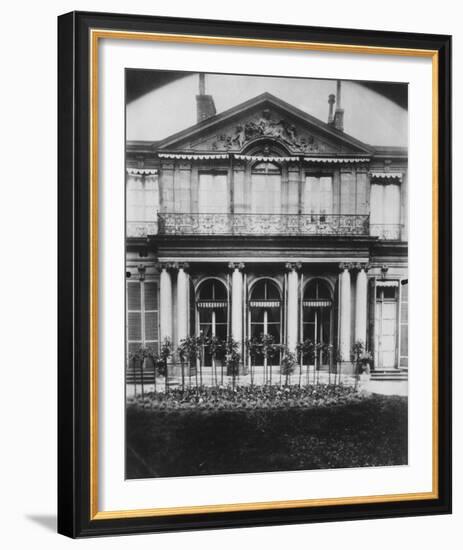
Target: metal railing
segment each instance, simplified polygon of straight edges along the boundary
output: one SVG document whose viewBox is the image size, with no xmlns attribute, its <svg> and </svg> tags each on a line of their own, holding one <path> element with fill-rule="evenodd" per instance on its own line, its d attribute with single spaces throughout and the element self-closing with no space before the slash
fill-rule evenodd
<svg viewBox="0 0 463 550">
<path fill-rule="evenodd" d="M 158 213 L 158 233 L 164 235 L 229 235 L 233 236 L 256 235 L 283 235 L 298 236 L 321 235 L 357 235 L 364 236 L 369 235 L 369 215 L 323 214 L 256 214 L 234 213 Z"/>
<path fill-rule="evenodd" d="M 377 237 L 382 240 L 400 240 L 402 236 L 402 224 L 370 224 L 368 215 L 324 214 L 317 215 L 307 214 L 238 214 L 158 213 L 158 221 L 128 221 L 126 226 L 128 238 L 144 238 L 155 234 L 167 235 L 278 235 L 300 236 L 309 235 L 370 236 Z"/>
<path fill-rule="evenodd" d="M 127 221 L 126 226 L 126 234 L 128 238 L 145 238 L 150 235 L 156 235 L 158 232 L 158 223 L 154 221 Z"/>
<path fill-rule="evenodd" d="M 400 240 L 402 235 L 402 224 L 370 224 L 370 235 L 376 237 L 377 237 L 381 240 Z"/>
</svg>

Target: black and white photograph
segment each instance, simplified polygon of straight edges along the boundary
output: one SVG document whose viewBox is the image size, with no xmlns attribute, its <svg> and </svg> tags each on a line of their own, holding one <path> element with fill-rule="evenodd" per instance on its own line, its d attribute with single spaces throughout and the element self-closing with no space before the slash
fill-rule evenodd
<svg viewBox="0 0 463 550">
<path fill-rule="evenodd" d="M 126 69 L 126 475 L 128 479 L 405 465 L 408 461 L 408 199 L 408 84 L 395 83 Z"/>
</svg>

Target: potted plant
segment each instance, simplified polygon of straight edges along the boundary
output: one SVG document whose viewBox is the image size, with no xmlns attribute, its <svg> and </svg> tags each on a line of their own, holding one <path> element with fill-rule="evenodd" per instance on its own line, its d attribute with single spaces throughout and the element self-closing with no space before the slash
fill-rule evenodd
<svg viewBox="0 0 463 550">
<path fill-rule="evenodd" d="M 264 369 L 266 383 L 268 380 L 271 386 L 272 383 L 272 364 L 269 365 L 269 360 L 273 359 L 279 350 L 279 346 L 275 344 L 274 337 L 269 334 L 261 334 L 261 346 L 262 352 L 264 359 Z"/>
<path fill-rule="evenodd" d="M 302 342 L 298 343 L 297 348 L 297 353 L 299 357 L 300 370 L 299 377 L 299 385 L 301 385 L 302 379 L 302 374 L 304 362 L 306 363 L 306 379 L 308 384 L 309 378 L 309 365 L 314 361 L 315 357 L 315 345 L 311 339 L 307 338 Z"/>
<path fill-rule="evenodd" d="M 353 344 L 352 351 L 352 358 L 354 363 L 355 369 L 354 373 L 355 375 L 355 387 L 357 388 L 360 377 L 362 377 L 362 382 L 369 379 L 371 364 L 373 359 L 371 352 L 367 350 L 363 341 L 357 341 Z"/>
<path fill-rule="evenodd" d="M 296 355 L 287 348 L 287 346 L 283 346 L 283 356 L 280 363 L 280 369 L 281 373 L 285 375 L 285 385 L 288 386 L 289 384 L 291 374 L 293 373 L 296 367 L 297 362 Z"/>
<path fill-rule="evenodd" d="M 257 359 L 262 353 L 262 346 L 260 341 L 257 337 L 252 337 L 246 341 L 246 347 L 247 351 L 250 361 L 250 367 L 251 387 L 254 383 L 254 364 L 256 363 Z"/>
<path fill-rule="evenodd" d="M 235 389 L 236 381 L 236 377 L 239 372 L 239 366 L 241 357 L 239 351 L 239 343 L 232 338 L 229 338 L 226 343 L 225 358 L 227 369 L 227 373 L 232 376 L 232 381 L 233 389 Z"/>
<path fill-rule="evenodd" d="M 196 381 L 196 387 L 198 387 L 198 373 L 197 364 L 200 353 L 200 349 L 198 346 L 198 338 L 190 336 L 181 341 L 178 349 L 180 361 L 184 363 L 188 362 L 189 366 L 188 373 L 189 381 L 189 385 L 191 388 L 191 377 L 194 368 L 194 372 Z"/>
<path fill-rule="evenodd" d="M 169 338 L 165 338 L 161 345 L 160 352 L 160 360 L 158 364 L 160 368 L 163 372 L 159 374 L 164 374 L 165 380 L 165 392 L 168 393 L 168 361 L 172 354 L 172 343 Z"/>
<path fill-rule="evenodd" d="M 207 346 L 211 354 L 212 360 L 212 365 L 215 382 L 215 385 L 218 385 L 217 368 L 217 359 L 223 358 L 225 350 L 225 342 L 216 336 L 211 336 L 207 341 Z M 221 380 L 223 384 L 223 360 L 222 363 L 222 373 Z"/>
</svg>

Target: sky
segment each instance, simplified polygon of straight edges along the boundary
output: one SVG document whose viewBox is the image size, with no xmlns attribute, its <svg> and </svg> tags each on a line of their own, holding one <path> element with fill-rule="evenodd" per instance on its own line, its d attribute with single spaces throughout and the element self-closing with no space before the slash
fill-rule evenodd
<svg viewBox="0 0 463 550">
<path fill-rule="evenodd" d="M 328 115 L 328 95 L 336 92 L 336 80 L 328 80 L 215 74 L 214 74 L 206 74 L 206 93 L 213 95 L 218 114 L 264 92 L 268 92 L 310 114 L 326 122 Z M 195 97 L 198 92 L 198 74 L 192 74 L 160 87 L 127 104 L 127 139 L 153 141 L 163 139 L 196 123 L 196 101 Z M 344 110 L 344 132 L 370 145 L 408 146 L 408 115 L 407 110 L 378 93 L 352 81 L 342 81 L 342 106 Z"/>
</svg>

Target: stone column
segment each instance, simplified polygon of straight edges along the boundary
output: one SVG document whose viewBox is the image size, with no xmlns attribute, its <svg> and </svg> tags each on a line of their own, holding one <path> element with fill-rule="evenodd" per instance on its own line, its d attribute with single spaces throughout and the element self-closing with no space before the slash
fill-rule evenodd
<svg viewBox="0 0 463 550">
<path fill-rule="evenodd" d="M 300 264 L 288 263 L 286 267 L 288 271 L 287 313 L 287 328 L 286 343 L 290 352 L 295 353 L 298 340 L 298 328 L 299 324 L 298 305 L 298 270 L 301 266 Z"/>
<path fill-rule="evenodd" d="M 368 267 L 364 264 L 359 264 L 356 281 L 356 291 L 355 314 L 355 341 L 361 341 L 366 346 L 367 320 L 367 276 L 366 271 Z"/>
<path fill-rule="evenodd" d="M 188 293 L 189 277 L 185 270 L 189 267 L 187 263 L 176 264 L 178 268 L 177 279 L 177 344 L 181 344 L 179 343 L 188 336 L 188 311 L 189 307 L 188 298 Z"/>
<path fill-rule="evenodd" d="M 172 341 L 172 284 L 170 270 L 170 264 L 161 264 L 160 285 L 160 313 L 159 311 L 160 319 L 160 340 L 161 344 L 167 338 Z"/>
<path fill-rule="evenodd" d="M 339 349 L 341 357 L 341 361 L 346 362 L 350 362 L 351 342 L 351 293 L 350 264 L 340 264 L 340 322 Z"/>
<path fill-rule="evenodd" d="M 244 264 L 240 263 L 230 263 L 228 267 L 232 270 L 232 281 L 231 304 L 231 337 L 240 344 L 240 352 L 242 347 L 243 331 L 243 278 L 242 271 L 244 268 Z"/>
</svg>

